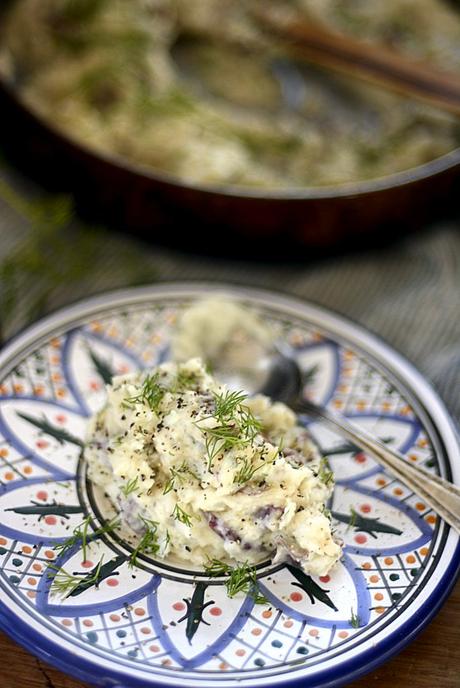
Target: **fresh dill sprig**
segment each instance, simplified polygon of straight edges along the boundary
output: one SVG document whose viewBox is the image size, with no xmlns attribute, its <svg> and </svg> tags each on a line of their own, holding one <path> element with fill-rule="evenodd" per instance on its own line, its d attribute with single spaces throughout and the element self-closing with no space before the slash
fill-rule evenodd
<svg viewBox="0 0 460 688">
<path fill-rule="evenodd" d="M 193 472 L 184 460 L 181 465 L 177 469 L 173 466 L 170 467 L 170 477 L 167 481 L 164 486 L 163 493 L 164 495 L 175 489 L 176 481 L 183 485 L 186 475 L 189 475 L 197 480 L 199 480 L 198 476 Z"/>
<path fill-rule="evenodd" d="M 257 466 L 254 466 L 250 458 L 243 458 L 238 471 L 235 475 L 233 482 L 241 485 L 251 480 L 256 472 L 262 468 L 264 464 L 261 464 Z"/>
<path fill-rule="evenodd" d="M 91 516 L 88 515 L 79 525 L 74 528 L 71 536 L 65 541 L 56 545 L 54 549 L 61 556 L 67 553 L 67 552 L 78 544 L 81 546 L 83 561 L 86 561 L 87 557 L 88 539 L 89 535 L 93 539 L 105 533 L 111 532 L 120 525 L 120 520 L 116 518 L 95 530 L 92 534 L 88 534 L 88 530 L 91 522 Z"/>
<path fill-rule="evenodd" d="M 128 481 L 121 489 L 122 494 L 126 497 L 127 497 L 134 492 L 138 487 L 138 477 L 140 476 L 136 476 L 136 477 Z"/>
<path fill-rule="evenodd" d="M 328 487 L 333 481 L 333 473 L 326 457 L 322 457 L 320 461 L 318 472 L 318 478 Z"/>
<path fill-rule="evenodd" d="M 205 434 L 205 444 L 207 459 L 208 460 L 207 467 L 208 471 L 212 470 L 212 465 L 214 460 L 219 453 L 226 451 L 236 446 L 240 446 L 245 443 L 239 436 L 238 427 L 234 424 L 229 424 L 227 425 L 223 425 L 213 428 L 200 428 Z"/>
<path fill-rule="evenodd" d="M 217 559 L 210 559 L 208 564 L 205 565 L 205 570 L 208 575 L 213 577 L 226 575 L 228 577 L 225 583 L 228 596 L 232 598 L 240 592 L 250 594 L 256 604 L 266 604 L 267 600 L 264 595 L 260 592 L 257 581 L 257 574 L 255 566 L 251 566 L 248 561 L 236 567 L 232 567 L 224 562 Z"/>
<path fill-rule="evenodd" d="M 248 396 L 242 392 L 233 392 L 227 391 L 221 394 L 214 394 L 215 409 L 213 415 L 203 419 L 214 418 L 219 424 L 214 428 L 204 427 L 197 422 L 197 426 L 205 434 L 205 444 L 207 459 L 207 470 L 211 471 L 214 460 L 217 455 L 236 446 L 248 446 L 262 429 L 261 423 L 255 417 L 247 406 L 243 403 Z"/>
<path fill-rule="evenodd" d="M 226 575 L 232 571 L 232 567 L 226 563 L 214 558 L 209 560 L 204 566 L 205 571 L 209 576 L 216 577 Z"/>
<path fill-rule="evenodd" d="M 355 628 L 355 629 L 360 627 L 361 623 L 359 616 L 351 609 L 351 616 L 349 620 L 349 623 L 351 627 Z"/>
<path fill-rule="evenodd" d="M 139 394 L 125 399 L 125 403 L 130 406 L 137 403 L 144 403 L 148 405 L 151 410 L 156 412 L 161 402 L 166 391 L 164 387 L 159 384 L 159 373 L 155 373 L 151 375 L 147 375 L 142 384 L 142 388 Z"/>
<path fill-rule="evenodd" d="M 88 574 L 71 574 L 63 568 L 57 567 L 53 564 L 49 564 L 48 567 L 54 569 L 56 573 L 53 578 L 52 574 L 48 574 L 48 578 L 52 578 L 51 591 L 67 597 L 82 583 L 98 586 L 99 578 L 103 559 L 103 555 L 94 570 Z"/>
<path fill-rule="evenodd" d="M 158 528 L 158 522 L 140 517 L 146 529 L 138 544 L 131 554 L 128 563 L 129 567 L 134 567 L 137 563 L 138 554 L 154 555 L 158 553 L 160 546 L 158 542 L 158 536 L 157 532 Z"/>
<path fill-rule="evenodd" d="M 227 391 L 222 394 L 214 394 L 215 406 L 214 416 L 220 423 L 224 424 L 228 418 L 232 418 L 235 414 L 235 412 L 239 410 L 243 402 L 247 399 L 247 395 L 245 393 L 236 391 L 233 392 Z"/>
<path fill-rule="evenodd" d="M 189 514 L 184 510 L 177 504 L 176 504 L 173 511 L 171 515 L 174 519 L 190 527 L 192 526 L 192 518 L 197 518 Z"/>
</svg>

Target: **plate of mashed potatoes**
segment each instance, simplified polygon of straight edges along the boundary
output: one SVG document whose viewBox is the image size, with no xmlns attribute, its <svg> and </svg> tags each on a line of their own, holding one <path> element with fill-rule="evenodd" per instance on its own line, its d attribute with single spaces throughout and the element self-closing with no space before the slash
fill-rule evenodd
<svg viewBox="0 0 460 688">
<path fill-rule="evenodd" d="M 283 404 L 242 387 L 236 373 L 258 360 L 253 380 L 263 379 L 264 352 L 275 343 L 290 347 L 304 374 L 303 395 L 340 411 L 415 462 L 454 481 L 460 481 L 458 440 L 446 410 L 429 385 L 403 358 L 358 326 L 317 306 L 269 292 L 220 285 L 176 284 L 133 289 L 95 297 L 50 315 L 17 337 L 0 355 L 0 626 L 30 651 L 90 684 L 146 687 L 178 685 L 219 687 L 236 682 L 244 688 L 260 685 L 340 685 L 376 666 L 411 640 L 445 600 L 460 565 L 459 539 L 425 504 L 364 453 L 318 422 L 296 414 Z"/>
</svg>

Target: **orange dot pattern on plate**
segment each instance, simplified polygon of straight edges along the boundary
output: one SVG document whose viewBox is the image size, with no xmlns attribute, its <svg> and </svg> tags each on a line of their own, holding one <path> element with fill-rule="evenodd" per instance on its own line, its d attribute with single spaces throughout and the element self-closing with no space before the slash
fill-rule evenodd
<svg viewBox="0 0 460 688">
<path fill-rule="evenodd" d="M 385 486 L 387 484 L 387 480 L 384 478 L 380 478 L 376 479 L 376 484 L 379 486 Z"/>
<path fill-rule="evenodd" d="M 32 553 L 32 547 L 28 546 L 30 545 L 25 545 L 21 547 L 23 554 L 28 554 Z"/>
<path fill-rule="evenodd" d="M 246 650 L 242 648 L 238 649 L 235 651 L 236 656 L 242 657 L 246 654 Z"/>
<path fill-rule="evenodd" d="M 34 591 L 29 590 L 28 592 L 27 590 L 27 596 L 31 599 L 35 599 L 36 597 L 36 592 Z"/>
<path fill-rule="evenodd" d="M 214 616 L 219 616 L 223 613 L 222 612 L 221 608 L 217 607 L 212 607 L 210 610 L 210 614 Z"/>
<path fill-rule="evenodd" d="M 10 471 L 7 471 L 3 476 L 6 481 L 10 481 L 14 479 L 14 473 Z"/>
<path fill-rule="evenodd" d="M 92 620 L 88 619 L 86 619 L 82 622 L 85 627 L 92 627 L 94 625 Z"/>
<path fill-rule="evenodd" d="M 37 584 L 37 580 L 35 578 L 31 577 L 30 576 L 27 580 L 28 584 L 34 586 Z"/>
<path fill-rule="evenodd" d="M 7 540 L 5 538 L 1 537 L 0 538 L 0 545 L 2 545 L 2 546 L 7 544 Z"/>
<path fill-rule="evenodd" d="M 145 635 L 149 635 L 151 633 L 151 629 L 147 627 L 142 627 L 140 630 L 141 633 Z"/>
<path fill-rule="evenodd" d="M 376 606 L 375 611 L 377 614 L 381 614 L 385 612 L 386 611 L 385 607 L 377 607 Z"/>
<path fill-rule="evenodd" d="M 409 457 L 410 460 L 414 462 L 416 462 L 418 460 L 418 456 L 414 454 L 410 454 Z"/>
<path fill-rule="evenodd" d="M 362 568 L 366 570 L 367 570 L 371 569 L 372 565 L 370 564 L 372 563 L 366 562 L 364 564 L 363 562 Z"/>
<path fill-rule="evenodd" d="M 270 610 L 264 610 L 262 613 L 262 617 L 265 618 L 271 618 L 272 614 L 272 611 Z"/>
<path fill-rule="evenodd" d="M 34 469 L 30 466 L 26 466 L 23 468 L 23 472 L 25 475 L 29 475 L 32 474 L 33 470 Z"/>
<path fill-rule="evenodd" d="M 35 563 L 32 566 L 33 570 L 40 572 L 42 569 L 43 568 L 41 564 Z"/>
<path fill-rule="evenodd" d="M 73 623 L 71 619 L 68 619 L 66 618 L 61 621 L 62 625 L 67 626 L 65 627 L 70 627 Z"/>
<path fill-rule="evenodd" d="M 149 646 L 150 651 L 154 652 L 158 652 L 160 651 L 160 647 L 157 645 L 153 645 Z"/>
<path fill-rule="evenodd" d="M 406 557 L 406 561 L 408 564 L 412 564 L 416 563 L 416 559 L 415 556 L 411 555 L 409 555 Z"/>
<path fill-rule="evenodd" d="M 435 524 L 436 522 L 436 516 L 432 514 L 431 514 L 426 517 L 425 521 L 430 524 Z"/>
<path fill-rule="evenodd" d="M 313 637 L 317 637 L 319 635 L 319 631 L 316 629 L 310 629 L 309 634 L 309 635 Z"/>
<path fill-rule="evenodd" d="M 382 601 L 384 599 L 384 595 L 381 593 L 377 593 L 374 595 L 374 599 L 377 601 Z"/>
<path fill-rule="evenodd" d="M 6 458 L 9 454 L 9 450 L 5 448 L 1 448 L 0 451 L 0 457 L 2 458 Z"/>
<path fill-rule="evenodd" d="M 224 662 L 221 662 L 219 665 L 219 669 L 221 670 L 225 670 L 228 669 L 228 665 Z"/>
<path fill-rule="evenodd" d="M 392 557 L 386 557 L 384 560 L 385 565 L 390 566 L 394 563 L 394 561 Z"/>
<path fill-rule="evenodd" d="M 426 547 L 422 547 L 419 552 L 421 556 L 427 556 L 429 552 L 429 549 Z"/>
<path fill-rule="evenodd" d="M 289 619 L 284 622 L 283 626 L 287 628 L 291 628 L 292 627 L 294 622 L 290 619 Z"/>
<path fill-rule="evenodd" d="M 299 602 L 303 599 L 303 595 L 299 592 L 294 592 L 290 594 L 290 599 L 294 602 Z"/>
<path fill-rule="evenodd" d="M 177 602 L 172 605 L 173 609 L 177 611 L 181 611 L 185 608 L 185 604 L 182 602 Z"/>
<path fill-rule="evenodd" d="M 398 488 L 394 488 L 393 493 L 396 496 L 401 496 L 405 493 L 404 492 L 401 488 L 397 487 Z"/>
<path fill-rule="evenodd" d="M 44 394 L 45 390 L 43 386 L 35 386 L 33 389 L 34 394 L 37 396 L 41 396 Z"/>
<path fill-rule="evenodd" d="M 45 550 L 44 554 L 47 559 L 54 559 L 55 557 L 55 553 L 51 550 Z"/>
<path fill-rule="evenodd" d="M 134 610 L 134 614 L 138 616 L 142 616 L 145 615 L 145 610 L 142 608 L 137 608 Z"/>
<path fill-rule="evenodd" d="M 166 658 L 161 661 L 162 665 L 167 666 L 171 665 L 172 663 L 170 659 Z"/>
<path fill-rule="evenodd" d="M 343 639 L 347 638 L 349 634 L 347 631 L 340 631 L 338 634 L 339 637 Z"/>
<path fill-rule="evenodd" d="M 116 622 L 120 621 L 120 616 L 116 614 L 111 614 L 110 617 L 109 617 L 112 622 Z"/>
<path fill-rule="evenodd" d="M 374 575 L 370 576 L 369 580 L 371 583 L 375 583 L 379 582 L 380 578 L 378 575 Z"/>
<path fill-rule="evenodd" d="M 262 629 L 260 628 L 256 628 L 252 629 L 251 633 L 256 636 L 260 635 L 262 633 Z"/>
</svg>

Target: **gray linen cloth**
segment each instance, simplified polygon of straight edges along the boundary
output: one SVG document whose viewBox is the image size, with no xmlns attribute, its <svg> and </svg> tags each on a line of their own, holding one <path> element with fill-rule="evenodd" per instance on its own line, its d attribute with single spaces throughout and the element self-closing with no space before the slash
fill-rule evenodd
<svg viewBox="0 0 460 688">
<path fill-rule="evenodd" d="M 74 301 L 78 298 L 141 281 L 184 280 L 215 280 L 276 290 L 281 285 L 284 292 L 315 302 L 349 317 L 382 337 L 410 360 L 431 380 L 455 418 L 460 421 L 460 229 L 455 221 L 430 227 L 428 231 L 402 239 L 397 245 L 383 249 L 333 258 L 314 265 L 294 265 L 228 261 L 184 254 L 179 251 L 149 246 L 129 236 L 104 234 L 99 241 L 104 243 L 103 259 L 86 272 L 78 284 L 66 285 L 65 279 L 53 292 L 46 307 L 50 309 Z M 26 245 L 32 230 L 25 219 L 0 198 L 0 263 L 14 251 Z M 27 323 L 27 297 L 36 285 L 25 275 L 19 288 L 18 306 L 12 319 L 4 328 L 4 335 L 9 336 Z M 29 185 L 8 175 L 9 183 L 24 193 L 30 193 Z M 77 253 L 79 230 L 77 226 L 71 238 Z M 134 281 L 132 266 L 137 259 L 139 267 Z M 127 264 L 128 254 L 131 266 L 128 275 Z M 0 281 L 0 294 L 5 287 Z"/>
</svg>

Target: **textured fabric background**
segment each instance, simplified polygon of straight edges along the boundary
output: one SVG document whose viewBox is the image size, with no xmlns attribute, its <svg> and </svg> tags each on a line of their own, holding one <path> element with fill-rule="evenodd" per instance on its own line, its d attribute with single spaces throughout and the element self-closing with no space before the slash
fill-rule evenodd
<svg viewBox="0 0 460 688">
<path fill-rule="evenodd" d="M 67 285 L 65 278 L 52 294 L 46 309 L 51 309 L 90 294 L 134 283 L 167 280 L 214 280 L 277 289 L 331 308 L 353 319 L 382 337 L 407 357 L 432 381 L 454 416 L 460 421 L 460 223 L 451 222 L 433 227 L 418 236 L 412 236 L 389 248 L 331 259 L 312 266 L 269 264 L 229 261 L 201 257 L 147 245 L 127 236 L 103 234 L 98 239 L 101 258 L 87 269 L 82 265 L 82 278 L 77 284 Z M 0 263 L 14 251 L 27 246 L 32 230 L 26 220 L 0 198 Z M 37 286 L 41 276 L 31 279 L 25 275 L 18 289 L 18 304 L 13 317 L 3 327 L 7 337 L 27 323 L 27 297 Z M 69 235 L 73 250 L 78 257 L 81 230 L 77 225 Z M 9 175 L 7 181 L 27 195 L 34 194 L 35 190 Z"/>
</svg>

